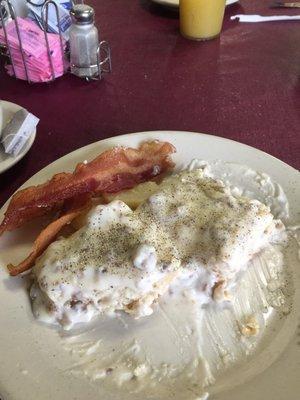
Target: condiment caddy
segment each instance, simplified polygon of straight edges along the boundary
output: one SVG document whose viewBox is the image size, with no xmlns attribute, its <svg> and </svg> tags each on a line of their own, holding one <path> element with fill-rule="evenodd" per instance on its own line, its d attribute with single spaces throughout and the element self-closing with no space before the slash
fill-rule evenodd
<svg viewBox="0 0 300 400">
<path fill-rule="evenodd" d="M 99 41 L 99 34 L 94 22 L 94 9 L 82 2 L 78 3 L 72 2 L 61 5 L 58 0 L 36 0 L 41 2 L 33 4 L 33 0 L 29 0 L 27 5 L 33 18 L 22 18 L 18 14 L 12 0 L 0 0 L 0 53 L 7 59 L 6 68 L 8 73 L 16 78 L 25 79 L 30 83 L 37 82 L 49 82 L 68 72 L 87 80 L 100 80 L 104 73 L 111 73 L 111 56 L 110 47 L 107 41 Z M 70 10 L 66 9 L 70 4 Z"/>
</svg>

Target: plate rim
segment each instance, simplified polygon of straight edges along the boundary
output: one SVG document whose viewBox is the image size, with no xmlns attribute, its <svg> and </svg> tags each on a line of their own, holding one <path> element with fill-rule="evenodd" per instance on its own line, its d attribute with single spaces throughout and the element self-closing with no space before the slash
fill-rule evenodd
<svg viewBox="0 0 300 400">
<path fill-rule="evenodd" d="M 279 167 L 281 166 L 292 172 L 296 180 L 300 182 L 300 174 L 298 170 L 279 159 L 267 153 L 252 146 L 230 139 L 211 134 L 188 131 L 160 130 L 151 131 L 135 132 L 127 134 L 114 136 L 97 141 L 78 148 L 70 152 L 55 160 L 34 174 L 21 186 L 17 190 L 27 186 L 35 179 L 47 169 L 51 170 L 54 165 L 59 162 L 62 162 L 71 156 L 79 158 L 78 155 L 82 151 L 86 153 L 90 152 L 95 145 L 99 144 L 105 147 L 106 142 L 111 142 L 109 147 L 115 146 L 119 138 L 121 138 L 128 143 L 120 145 L 131 146 L 130 142 L 130 138 L 134 136 L 139 137 L 141 142 L 144 140 L 155 140 L 155 135 L 160 135 L 164 136 L 165 134 L 169 135 L 180 136 L 187 134 L 199 137 L 199 141 L 201 138 L 210 139 L 219 143 L 221 142 L 231 144 L 235 146 L 235 151 L 240 147 L 247 149 L 250 153 L 251 157 L 259 155 L 270 160 L 272 163 L 276 163 Z M 9 198 L 0 209 L 0 215 L 1 217 L 8 203 Z M 11 393 L 8 393 L 7 399 L 11 399 Z M 158 140 L 164 140 L 161 136 Z M 144 138 L 147 135 L 152 136 Z M 81 161 L 77 160 L 76 163 Z M 53 174 L 53 171 L 49 173 Z"/>
<path fill-rule="evenodd" d="M 230 138 L 223 137 L 213 133 L 206 133 L 194 131 L 174 130 L 170 130 L 167 129 L 163 130 L 138 131 L 109 137 L 104 139 L 101 139 L 86 145 L 78 148 L 55 160 L 39 171 L 43 170 L 57 161 L 74 153 L 95 145 L 101 142 L 102 143 L 115 139 L 128 137 L 141 135 L 154 134 L 158 134 L 165 133 L 179 135 L 189 134 L 200 136 L 198 135 L 208 138 L 213 138 L 213 140 L 218 140 L 227 142 L 246 147 L 252 151 L 259 152 L 263 155 L 275 160 L 292 169 L 300 174 L 300 172 L 294 167 L 269 153 L 255 147 Z"/>
<path fill-rule="evenodd" d="M 293 172 L 298 174 L 298 178 L 300 181 L 300 172 L 299 170 L 278 158 L 262 150 L 247 144 L 231 139 L 213 134 L 214 133 L 205 133 L 193 131 L 171 130 L 153 130 L 149 131 L 139 131 L 113 136 L 90 143 L 86 145 L 73 150 L 70 152 L 54 160 L 39 170 L 31 176 L 20 186 L 13 193 L 4 203 L 0 209 L 0 217 L 3 213 L 3 211 L 12 197 L 17 191 L 27 187 L 34 178 L 41 173 L 45 172 L 45 170 L 52 166 L 56 163 L 63 160 L 68 157 L 75 154 L 92 147 L 98 144 L 108 142 L 112 140 L 117 140 L 118 138 L 122 138 L 141 135 L 166 133 L 170 134 L 181 135 L 185 134 L 194 135 L 198 135 L 202 136 L 206 138 L 211 138 L 218 141 L 223 142 L 233 143 L 233 145 L 241 146 L 246 148 L 250 151 L 258 152 L 263 156 L 268 158 L 273 162 L 278 162 L 283 166 L 292 170 Z"/>
</svg>

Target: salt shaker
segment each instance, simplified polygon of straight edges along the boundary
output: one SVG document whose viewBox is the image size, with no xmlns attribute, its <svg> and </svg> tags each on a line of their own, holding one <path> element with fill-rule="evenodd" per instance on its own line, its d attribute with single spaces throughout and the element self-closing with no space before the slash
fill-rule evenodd
<svg viewBox="0 0 300 400">
<path fill-rule="evenodd" d="M 72 24 L 69 32 L 70 54 L 70 58 L 71 72 L 79 77 L 92 78 L 98 74 L 97 51 L 99 43 L 98 31 L 94 24 L 94 9 L 88 5 L 82 4 L 75 4 L 70 12 L 72 20 Z"/>
</svg>

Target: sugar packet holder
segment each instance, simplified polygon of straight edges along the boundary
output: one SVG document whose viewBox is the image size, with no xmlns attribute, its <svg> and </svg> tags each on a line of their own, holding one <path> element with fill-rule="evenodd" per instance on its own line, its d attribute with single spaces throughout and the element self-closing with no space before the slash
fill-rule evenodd
<svg viewBox="0 0 300 400">
<path fill-rule="evenodd" d="M 59 21 L 59 13 L 56 1 L 52 0 L 47 0 L 41 8 L 42 18 L 42 25 L 38 26 L 33 21 L 21 18 L 16 14 L 14 6 L 10 0 L 2 0 L 2 4 L 6 5 L 12 19 L 7 25 L 4 22 L 2 14 L 0 12 L 0 19 L 2 27 L 2 32 L 0 31 L 2 38 L 2 43 L 6 44 L 7 53 L 10 63 L 7 67 L 7 72 L 14 77 L 27 80 L 29 83 L 42 81 L 44 80 L 35 79 L 35 75 L 30 74 L 30 62 L 32 58 L 31 50 L 33 45 L 32 41 L 37 42 L 33 47 L 38 50 L 42 48 L 48 60 L 47 68 L 50 76 L 45 81 L 50 81 L 63 74 L 67 69 L 64 50 L 64 40 L 58 23 L 59 35 L 55 37 L 60 47 L 60 59 L 63 66 L 63 71 L 59 74 L 56 73 L 52 55 L 51 42 L 53 42 L 53 34 L 47 32 L 49 24 L 49 6 L 51 3 L 51 8 L 55 10 L 57 17 Z M 17 60 L 15 56 L 16 52 L 20 53 Z M 31 21 L 31 29 L 26 28 Z"/>
<path fill-rule="evenodd" d="M 0 134 L 0 139 L 6 153 L 11 155 L 15 157 L 18 156 L 26 144 L 29 138 L 33 133 L 39 121 L 37 117 L 27 111 L 26 109 L 22 108 L 14 114 L 11 120 L 4 128 Z"/>
<path fill-rule="evenodd" d="M 38 80 L 31 79 L 30 74 L 30 70 L 24 49 L 20 33 L 20 29 L 17 16 L 11 0 L 2 0 L 1 4 L 6 4 L 13 20 L 11 23 L 15 24 L 16 36 L 18 41 L 20 54 L 22 73 L 20 73 L 20 63 L 15 65 L 12 55 L 13 51 L 8 39 L 7 30 L 4 23 L 2 14 L 0 12 L 0 23 L 3 27 L 6 49 L 6 54 L 10 62 L 8 73 L 14 77 L 27 80 L 29 83 L 38 82 L 48 82 L 53 80 L 67 72 L 70 72 L 69 67 L 69 63 L 67 59 L 66 45 L 69 27 L 64 14 L 64 17 L 60 23 L 59 15 L 60 11 L 57 4 L 58 0 L 41 0 L 43 5 L 40 8 L 39 17 L 35 19 L 42 30 L 44 37 L 47 50 L 48 64 L 48 68 L 50 68 L 50 77 Z M 97 73 L 91 78 L 86 78 L 86 80 L 101 80 L 103 73 L 111 73 L 111 56 L 109 44 L 105 41 L 100 41 L 97 51 L 97 63 L 96 67 Z M 50 43 L 49 43 L 52 33 L 48 33 L 50 27 L 50 31 L 57 30 L 60 44 L 62 65 L 64 70 L 58 73 L 55 68 L 56 64 L 53 59 Z M 66 12 L 68 7 L 64 4 L 60 5 Z M 56 17 L 56 27 L 53 28 L 55 15 Z M 76 1 L 72 0 L 72 5 L 76 4 Z M 77 0 L 78 4 L 83 2 L 81 0 Z M 51 22 L 48 18 L 51 14 Z"/>
</svg>

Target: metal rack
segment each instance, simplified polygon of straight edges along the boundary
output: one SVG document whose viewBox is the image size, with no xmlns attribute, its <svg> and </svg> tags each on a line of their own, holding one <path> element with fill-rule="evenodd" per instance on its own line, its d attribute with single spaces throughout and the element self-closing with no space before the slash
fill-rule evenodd
<svg viewBox="0 0 300 400">
<path fill-rule="evenodd" d="M 9 42 L 5 22 L 8 15 L 14 22 L 18 39 L 22 61 L 24 68 L 26 78 L 29 83 L 32 83 L 29 76 L 29 73 L 22 41 L 22 39 L 16 12 L 14 7 L 10 0 L 0 0 L 0 10 L 6 10 L 7 15 L 2 11 L 0 11 L 0 29 L 2 28 L 4 33 L 5 43 L 4 45 L 0 46 L 0 55 L 4 56 L 7 62 L 11 64 L 14 77 L 17 78 L 16 69 L 12 55 L 11 46 Z M 49 21 L 49 7 L 54 6 L 56 18 L 60 43 L 61 55 L 64 68 L 64 73 L 71 73 L 70 68 L 67 67 L 67 60 L 69 57 L 69 53 L 64 48 L 64 41 L 59 21 L 59 10 L 57 4 L 52 0 L 46 0 L 40 5 L 35 4 L 29 0 L 26 1 L 37 7 L 42 7 L 41 12 L 41 22 L 37 20 L 36 21 L 44 33 L 45 41 L 52 79 L 49 81 L 53 81 L 56 79 L 54 69 L 50 48 L 48 35 Z M 112 69 L 111 64 L 111 54 L 110 47 L 107 41 L 100 41 L 97 50 L 97 64 L 89 66 L 98 68 L 94 68 L 99 72 L 91 78 L 84 78 L 88 81 L 93 80 L 101 80 L 103 76 L 103 73 L 110 73 Z M 75 1 L 71 2 L 75 5 Z"/>
</svg>

